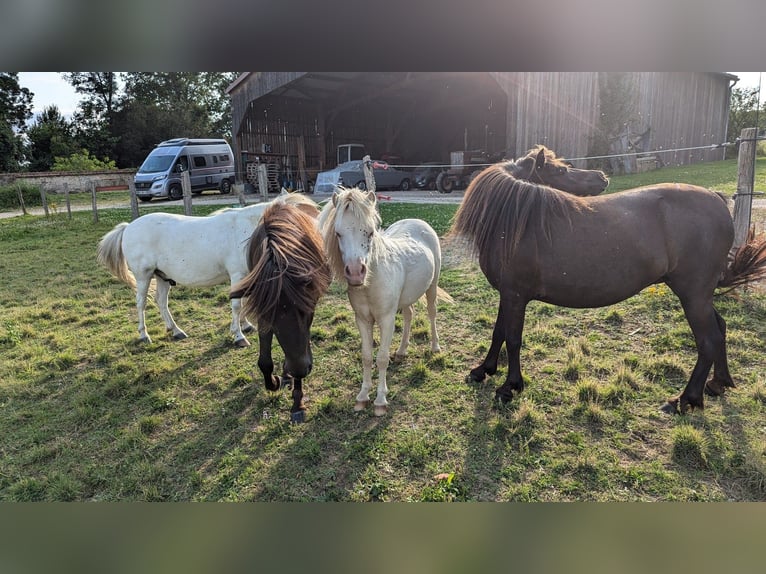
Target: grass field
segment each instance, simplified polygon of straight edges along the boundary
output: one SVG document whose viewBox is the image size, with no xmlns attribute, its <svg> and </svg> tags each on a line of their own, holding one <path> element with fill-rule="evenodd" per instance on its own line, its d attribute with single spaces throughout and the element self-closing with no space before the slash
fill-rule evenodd
<svg viewBox="0 0 766 574">
<path fill-rule="evenodd" d="M 96 225 L 88 212 L 42 217 L 20 217 L 0 221 L 0 436 L 0 499 L 22 501 L 202 500 L 263 501 L 526 501 L 609 500 L 766 501 L 766 296 L 750 291 L 717 299 L 717 307 L 728 323 L 729 362 L 738 387 L 721 399 L 706 398 L 706 411 L 671 418 L 658 410 L 664 401 L 683 387 L 695 360 L 694 343 L 676 298 L 663 286 L 649 288 L 626 302 L 598 310 L 570 310 L 533 302 L 527 316 L 521 364 L 529 384 L 521 397 L 504 409 L 493 405 L 494 388 L 504 380 L 504 369 L 480 385 L 464 380 L 488 347 L 498 299 L 475 264 L 447 250 L 441 284 L 455 299 L 455 304 L 440 304 L 438 317 L 443 353 L 429 353 L 425 308 L 417 308 L 409 357 L 389 368 L 389 414 L 382 418 L 351 412 L 361 379 L 360 340 L 344 290 L 336 284 L 320 303 L 312 332 L 315 368 L 305 385 L 308 410 L 306 424 L 290 425 L 288 392 L 270 393 L 263 388 L 256 364 L 257 348 L 233 349 L 228 331 L 230 316 L 227 288 L 173 289 L 170 304 L 177 322 L 191 337 L 178 343 L 167 338 L 155 306 L 146 316 L 153 345 L 138 344 L 133 293 L 94 264 L 96 242 L 117 222 L 130 219 L 128 209 L 103 210 Z M 404 217 L 423 217 L 443 235 L 456 205 L 381 204 L 385 225 Z M 194 207 L 200 215 L 213 209 Z"/>
</svg>

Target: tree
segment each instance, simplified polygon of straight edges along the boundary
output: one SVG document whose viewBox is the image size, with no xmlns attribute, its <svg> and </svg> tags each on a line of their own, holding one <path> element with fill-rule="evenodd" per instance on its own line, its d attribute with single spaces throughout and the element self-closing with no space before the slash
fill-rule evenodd
<svg viewBox="0 0 766 574">
<path fill-rule="evenodd" d="M 119 133 L 113 129 L 113 121 L 115 112 L 121 103 L 119 74 L 114 72 L 70 72 L 63 74 L 64 79 L 72 85 L 76 92 L 85 96 L 74 115 L 73 122 L 76 137 L 82 146 L 95 156 L 104 159 L 114 157 L 115 147 L 119 139 Z"/>
<path fill-rule="evenodd" d="M 114 114 L 113 133 L 121 135 L 115 147 L 115 157 L 121 167 L 138 166 L 153 147 L 161 141 L 178 137 L 231 137 L 231 113 L 229 99 L 224 90 L 237 76 L 237 72 L 211 73 L 180 72 L 176 73 L 125 73 L 125 96 L 122 107 Z"/>
<path fill-rule="evenodd" d="M 73 135 L 72 125 L 61 115 L 57 106 L 52 105 L 45 108 L 42 113 L 38 114 L 34 122 L 28 129 L 28 135 L 27 158 L 29 162 L 28 169 L 32 171 L 49 171 L 53 166 L 55 156 L 67 156 L 78 150 L 78 146 Z"/>
<path fill-rule="evenodd" d="M 758 98 L 759 94 L 757 88 L 740 88 L 734 87 L 731 94 L 728 121 L 727 141 L 734 142 L 741 135 L 742 129 L 749 127 L 758 127 L 760 132 L 766 125 L 766 104 L 759 111 Z M 727 157 L 736 157 L 738 150 L 730 146 L 727 150 Z"/>
<path fill-rule="evenodd" d="M 0 172 L 14 172 L 20 169 L 24 157 L 23 153 L 24 149 L 22 135 L 26 130 L 26 122 L 32 115 L 32 92 L 27 88 L 20 87 L 18 80 L 18 73 L 12 72 L 0 72 Z"/>
<path fill-rule="evenodd" d="M 635 113 L 635 89 L 631 82 L 629 74 L 625 73 L 605 73 L 599 75 L 599 116 L 596 127 L 590 138 L 589 156 L 598 156 L 609 155 L 614 152 L 614 144 L 620 136 L 626 134 L 629 129 Z M 601 169 L 611 174 L 622 165 L 620 161 L 612 162 L 606 159 L 589 160 L 588 169 Z"/>
</svg>

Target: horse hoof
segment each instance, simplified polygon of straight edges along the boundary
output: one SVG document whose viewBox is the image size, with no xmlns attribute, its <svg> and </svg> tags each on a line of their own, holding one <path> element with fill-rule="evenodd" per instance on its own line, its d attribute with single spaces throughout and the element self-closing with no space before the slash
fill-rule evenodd
<svg viewBox="0 0 766 574">
<path fill-rule="evenodd" d="M 676 414 L 680 414 L 678 408 L 678 399 L 669 399 L 667 403 L 660 408 L 660 411 L 670 415 Z"/>
<path fill-rule="evenodd" d="M 374 405 L 374 416 L 378 417 L 385 416 L 387 413 L 387 405 Z"/>
<path fill-rule="evenodd" d="M 271 375 L 270 379 L 269 381 L 265 380 L 264 383 L 267 390 L 274 392 L 278 391 L 280 388 L 281 382 L 280 378 L 275 375 Z"/>
<path fill-rule="evenodd" d="M 144 337 L 142 337 L 138 339 L 138 343 L 143 344 L 151 344 L 152 342 L 151 338 L 148 336 Z"/>
<path fill-rule="evenodd" d="M 495 400 L 499 407 L 504 407 L 511 403 L 513 398 L 513 392 L 507 394 L 498 390 L 495 393 Z"/>
<path fill-rule="evenodd" d="M 182 340 L 187 338 L 188 337 L 186 333 L 182 332 L 174 334 L 172 338 L 175 340 Z"/>
<path fill-rule="evenodd" d="M 234 342 L 235 347 L 240 348 L 245 348 L 250 346 L 251 345 L 249 341 L 245 338 L 240 339 L 236 340 Z"/>
<path fill-rule="evenodd" d="M 479 383 L 485 380 L 485 375 L 483 371 L 478 371 L 475 369 L 473 369 L 466 378 L 466 381 L 470 383 L 471 382 Z"/>
<path fill-rule="evenodd" d="M 290 418 L 291 423 L 304 423 L 305 421 L 305 411 L 301 410 L 294 412 L 291 413 Z"/>
<path fill-rule="evenodd" d="M 393 356 L 393 362 L 396 363 L 400 363 L 404 361 L 406 357 L 406 355 L 404 354 L 398 354 L 398 353 Z"/>
<path fill-rule="evenodd" d="M 355 412 L 359 412 L 364 410 L 368 407 L 369 403 L 369 400 L 365 401 L 356 401 L 355 405 L 354 406 L 354 410 Z"/>
</svg>

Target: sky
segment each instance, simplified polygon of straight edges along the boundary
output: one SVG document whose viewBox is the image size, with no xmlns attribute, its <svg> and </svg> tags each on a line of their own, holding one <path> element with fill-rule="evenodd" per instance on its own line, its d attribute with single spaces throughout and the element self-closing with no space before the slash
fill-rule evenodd
<svg viewBox="0 0 766 574">
<path fill-rule="evenodd" d="M 52 104 L 56 105 L 63 116 L 70 118 L 76 109 L 81 97 L 74 90 L 63 78 L 60 72 L 19 72 L 19 83 L 21 87 L 26 87 L 34 93 L 33 104 L 33 115 L 37 115 L 46 107 Z M 757 88 L 761 82 L 761 101 L 766 100 L 766 74 L 762 72 L 732 72 L 741 79 L 735 86 L 745 88 Z"/>
</svg>

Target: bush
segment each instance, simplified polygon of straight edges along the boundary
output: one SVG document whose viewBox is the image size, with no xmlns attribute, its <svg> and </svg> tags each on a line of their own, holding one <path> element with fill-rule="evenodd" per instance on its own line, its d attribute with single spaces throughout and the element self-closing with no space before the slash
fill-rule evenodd
<svg viewBox="0 0 766 574">
<path fill-rule="evenodd" d="M 83 148 L 81 152 L 73 154 L 67 157 L 56 157 L 51 171 L 94 171 L 111 170 L 116 169 L 116 165 L 114 161 L 107 158 L 103 161 L 94 156 L 90 156 L 89 151 Z"/>
<path fill-rule="evenodd" d="M 18 193 L 18 189 L 21 188 L 22 196 L 26 207 L 40 207 L 42 204 L 41 196 L 39 187 L 23 183 L 4 186 L 0 186 L 0 209 L 5 210 L 20 210 L 21 206 L 19 202 Z"/>
</svg>

